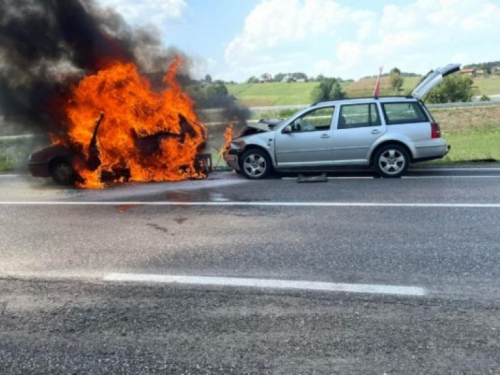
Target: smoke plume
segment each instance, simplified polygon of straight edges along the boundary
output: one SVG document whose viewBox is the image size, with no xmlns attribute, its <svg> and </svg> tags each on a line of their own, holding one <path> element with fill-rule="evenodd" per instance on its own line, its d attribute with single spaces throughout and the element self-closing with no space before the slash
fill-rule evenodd
<svg viewBox="0 0 500 375">
<path fill-rule="evenodd" d="M 85 75 L 93 73 L 115 61 L 135 63 L 142 72 L 166 71 L 173 58 L 179 51 L 164 48 L 155 31 L 146 29 L 132 29 L 117 12 L 110 9 L 103 9 L 92 0 L 0 0 L 0 111 L 7 115 L 22 116 L 32 128 L 46 132 L 57 131 L 65 118 L 62 103 L 67 100 L 69 88 L 80 80 Z M 185 64 L 185 70 L 190 66 Z"/>
</svg>

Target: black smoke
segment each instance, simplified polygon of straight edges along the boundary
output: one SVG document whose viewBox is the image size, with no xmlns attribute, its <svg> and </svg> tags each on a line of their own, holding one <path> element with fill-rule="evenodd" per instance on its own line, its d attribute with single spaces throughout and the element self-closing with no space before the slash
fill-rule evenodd
<svg viewBox="0 0 500 375">
<path fill-rule="evenodd" d="M 112 9 L 102 7 L 94 0 L 0 0 L 0 115 L 22 119 L 23 129 L 45 134 L 59 132 L 65 129 L 64 123 L 66 119 L 64 107 L 69 98 L 70 88 L 75 85 L 85 76 L 94 73 L 115 61 L 135 63 L 143 74 L 152 79 L 154 88 L 163 89 L 163 75 L 175 57 L 180 55 L 183 60 L 183 67 L 178 76 L 181 85 L 187 88 L 197 83 L 188 75 L 192 61 L 180 51 L 172 47 L 166 48 L 159 37 L 160 33 L 152 28 L 133 28 L 127 24 L 121 15 Z M 223 115 L 226 120 L 244 124 L 249 116 L 248 109 L 240 107 L 233 98 L 216 103 L 218 108 L 223 108 Z M 195 108 L 200 109 L 207 107 L 200 102 Z"/>
<path fill-rule="evenodd" d="M 28 124 L 40 130 L 55 131 L 65 119 L 62 103 L 67 100 L 70 86 L 76 84 L 83 76 L 97 71 L 116 61 L 136 63 L 141 71 L 165 71 L 177 51 L 165 49 L 155 31 L 144 29 L 132 29 L 116 11 L 99 7 L 93 0 L 0 0 L 0 110 L 4 115 L 23 117 Z"/>
</svg>

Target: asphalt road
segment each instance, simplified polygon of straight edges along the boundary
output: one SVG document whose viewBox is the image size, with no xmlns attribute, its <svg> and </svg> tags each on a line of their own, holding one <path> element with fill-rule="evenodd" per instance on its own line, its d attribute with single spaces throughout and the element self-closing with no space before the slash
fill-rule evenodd
<svg viewBox="0 0 500 375">
<path fill-rule="evenodd" d="M 327 183 L 298 184 L 295 178 L 250 182 L 230 173 L 213 174 L 209 180 L 174 183 L 120 185 L 98 191 L 62 189 L 49 182 L 18 176 L 0 176 L 0 373 L 194 373 L 274 373 L 335 373 L 390 374 L 415 373 L 500 374 L 500 168 L 486 169 L 420 169 L 399 180 L 373 179 L 369 173 L 333 173 Z M 167 278 L 173 275 L 186 277 L 173 280 Z"/>
</svg>

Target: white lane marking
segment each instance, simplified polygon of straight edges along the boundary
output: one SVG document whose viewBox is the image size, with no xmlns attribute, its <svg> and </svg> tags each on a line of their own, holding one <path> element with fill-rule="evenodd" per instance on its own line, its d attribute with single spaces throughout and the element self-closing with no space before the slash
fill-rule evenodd
<svg viewBox="0 0 500 375">
<path fill-rule="evenodd" d="M 409 172 L 439 172 L 444 171 L 448 172 L 453 171 L 500 171 L 500 168 L 496 167 L 474 168 L 460 167 L 456 167 L 458 168 L 421 168 L 409 169 Z"/>
<path fill-rule="evenodd" d="M 241 202 L 236 201 L 208 202 L 204 201 L 196 202 L 148 201 L 143 202 L 139 201 L 118 201 L 114 202 L 110 201 L 89 201 L 85 202 L 79 201 L 34 201 L 30 202 L 10 201 L 0 201 L 0 205 L 7 206 L 216 206 L 226 206 L 231 207 L 235 206 L 276 207 L 376 207 L 399 208 L 495 208 L 500 208 L 500 203 L 395 203 L 373 202 L 271 202 L 267 201 L 263 202 L 256 201 L 252 202 L 245 201 Z"/>
<path fill-rule="evenodd" d="M 183 276 L 167 275 L 139 274 L 130 274 L 112 273 L 104 277 L 104 281 L 125 282 L 161 283 L 189 285 L 218 286 L 245 287 L 250 288 L 283 289 L 340 292 L 378 294 L 412 296 L 422 296 L 426 295 L 425 289 L 419 287 L 407 286 L 374 285 L 368 284 L 351 284 L 320 282 L 302 281 L 286 280 L 216 277 Z"/>
<path fill-rule="evenodd" d="M 500 175 L 483 175 L 479 176 L 470 175 L 466 176 L 405 176 L 401 178 L 406 179 L 445 179 L 447 178 L 454 179 L 496 179 L 500 178 Z"/>
<path fill-rule="evenodd" d="M 472 179 L 476 178 L 481 179 L 500 179 L 500 175 L 489 175 L 473 176 L 470 175 L 466 176 L 404 176 L 400 179 L 448 179 L 446 178 L 455 179 Z M 328 180 L 372 180 L 376 178 L 370 176 L 340 176 L 338 177 L 327 177 Z M 297 177 L 284 177 L 283 180 L 297 180 Z"/>
<path fill-rule="evenodd" d="M 5 177 L 11 177 L 9 178 L 16 177 L 21 177 L 30 176 L 27 174 L 0 174 L 0 178 Z"/>
</svg>

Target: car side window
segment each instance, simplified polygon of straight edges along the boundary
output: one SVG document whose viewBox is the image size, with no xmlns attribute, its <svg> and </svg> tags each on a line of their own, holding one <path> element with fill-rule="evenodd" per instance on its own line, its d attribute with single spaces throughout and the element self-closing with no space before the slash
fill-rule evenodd
<svg viewBox="0 0 500 375">
<path fill-rule="evenodd" d="M 376 104 L 372 103 L 373 104 L 366 104 L 346 105 L 342 106 L 339 118 L 338 127 L 339 130 L 348 129 L 368 127 L 381 126 L 381 121 L 379 112 Z"/>
<path fill-rule="evenodd" d="M 393 125 L 409 123 L 413 123 L 428 122 L 429 120 L 425 114 L 419 103 L 415 102 L 401 102 L 397 103 L 387 103 L 383 104 L 383 108 L 386 119 L 387 125 Z"/>
<path fill-rule="evenodd" d="M 308 112 L 292 122 L 291 126 L 294 133 L 304 132 L 321 131 L 329 130 L 330 129 L 334 111 L 334 107 L 327 107 L 313 110 Z"/>
</svg>

